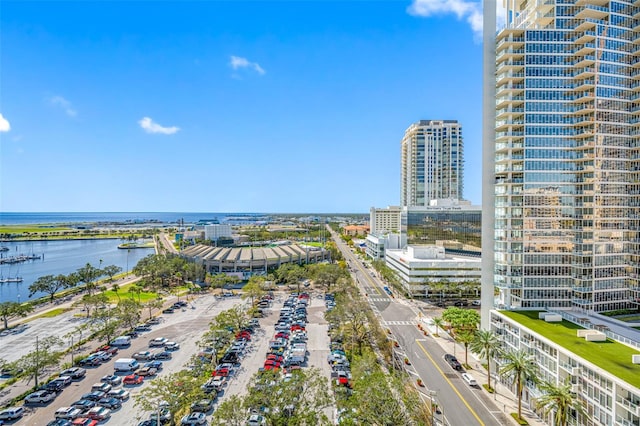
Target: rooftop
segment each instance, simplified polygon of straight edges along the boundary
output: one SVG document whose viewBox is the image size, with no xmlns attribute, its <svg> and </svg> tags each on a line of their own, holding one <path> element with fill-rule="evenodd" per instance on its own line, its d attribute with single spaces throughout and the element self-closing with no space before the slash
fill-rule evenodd
<svg viewBox="0 0 640 426">
<path fill-rule="evenodd" d="M 639 354 L 640 351 L 608 338 L 605 342 L 588 342 L 583 338 L 578 338 L 576 330 L 584 329 L 583 327 L 563 319 L 561 322 L 547 322 L 538 318 L 539 311 L 498 311 L 502 314 L 534 332 L 542 336 L 618 378 L 640 389 L 640 364 L 632 364 L 632 355 Z"/>
</svg>

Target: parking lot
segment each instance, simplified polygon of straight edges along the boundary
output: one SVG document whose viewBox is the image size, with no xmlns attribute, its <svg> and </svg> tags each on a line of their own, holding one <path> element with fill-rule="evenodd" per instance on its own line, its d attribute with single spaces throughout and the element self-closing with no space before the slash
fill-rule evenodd
<svg viewBox="0 0 640 426">
<path fill-rule="evenodd" d="M 206 294 L 193 302 L 194 309 L 188 307 L 171 314 L 162 314 L 160 323 L 131 341 L 131 346 L 119 350 L 113 359 L 95 367 L 88 367 L 84 379 L 74 381 L 53 400 L 47 404 L 29 404 L 23 418 L 12 424 L 42 426 L 54 419 L 54 413 L 61 407 L 69 406 L 81 399 L 103 376 L 114 373 L 114 363 L 117 358 L 129 358 L 138 351 L 157 350 L 148 346 L 150 339 L 164 337 L 179 344 L 181 349 L 172 352 L 172 359 L 163 361 L 163 369 L 158 372 L 158 376 L 179 371 L 189 364 L 191 356 L 199 351 L 196 344 L 204 332 L 208 330 L 211 319 L 222 311 L 244 302 L 239 297 L 219 298 Z M 269 344 L 275 333 L 275 326 L 286 295 L 277 292 L 272 305 L 265 310 L 265 317 L 260 319 L 260 327 L 255 332 L 238 368 L 234 368 L 226 386 L 216 401 L 216 405 L 231 395 L 244 393 L 253 374 L 263 367 Z M 324 313 L 324 301 L 321 295 L 311 295 L 307 310 L 307 359 L 303 366 L 319 367 L 329 379 L 331 370 L 327 362 L 329 351 L 329 341 Z M 31 323 L 30 327 L 20 334 L 4 336 L 0 350 L 17 358 L 30 350 L 36 335 L 42 337 L 55 333 L 60 336 L 75 329 L 77 320 L 69 321 L 73 314 L 67 313 L 56 317 L 39 319 Z M 100 423 L 128 426 L 135 426 L 142 420 L 149 418 L 150 413 L 142 411 L 134 405 L 134 397 L 146 384 L 128 386 L 120 384 L 114 388 L 125 388 L 132 396 L 122 403 L 122 407 L 112 411 L 111 418 Z M 3 343 L 11 341 L 11 350 Z"/>
</svg>

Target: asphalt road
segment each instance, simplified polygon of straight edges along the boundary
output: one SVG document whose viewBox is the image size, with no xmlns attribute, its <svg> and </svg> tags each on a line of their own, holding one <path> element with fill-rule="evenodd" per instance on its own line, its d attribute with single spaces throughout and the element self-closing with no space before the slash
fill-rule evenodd
<svg viewBox="0 0 640 426">
<path fill-rule="evenodd" d="M 452 369 L 444 359 L 445 351 L 430 336 L 426 336 L 417 327 L 422 312 L 413 303 L 392 292 L 395 297 L 390 297 L 383 289 L 384 284 L 373 269 L 356 256 L 344 242 L 331 230 L 334 240 L 344 256 L 357 283 L 364 291 L 372 308 L 381 317 L 381 325 L 391 331 L 390 337 L 398 342 L 397 355 L 401 365 L 412 375 L 422 380 L 426 387 L 416 387 L 421 394 L 426 403 L 437 402 L 442 412 L 436 415 L 434 424 L 474 426 L 505 425 L 512 424 L 495 405 L 488 395 L 480 387 L 472 388 L 462 380 L 461 373 Z M 404 366 L 404 357 L 409 358 L 410 366 Z M 454 354 L 460 359 L 464 360 L 464 354 Z"/>
</svg>

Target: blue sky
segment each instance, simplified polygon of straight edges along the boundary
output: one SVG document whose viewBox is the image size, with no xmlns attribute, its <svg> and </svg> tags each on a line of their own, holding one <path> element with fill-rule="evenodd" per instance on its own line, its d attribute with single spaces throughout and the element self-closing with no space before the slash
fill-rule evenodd
<svg viewBox="0 0 640 426">
<path fill-rule="evenodd" d="M 367 212 L 371 206 L 398 205 L 400 194 L 400 141 L 408 125 L 420 119 L 457 119 L 462 123 L 465 140 L 465 197 L 479 205 L 481 198 L 481 100 L 482 62 L 479 5 L 462 0 L 243 2 L 239 1 L 41 2 L 3 0 L 0 4 L 0 211 L 35 211 L 344 212 Z"/>
</svg>

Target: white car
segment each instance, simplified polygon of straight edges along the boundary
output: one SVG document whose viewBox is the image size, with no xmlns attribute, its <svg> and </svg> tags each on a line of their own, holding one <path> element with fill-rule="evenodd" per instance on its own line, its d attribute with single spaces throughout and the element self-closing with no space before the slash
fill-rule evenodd
<svg viewBox="0 0 640 426">
<path fill-rule="evenodd" d="M 23 407 L 13 407 L 0 411 L 0 420 L 13 420 L 18 419 L 22 417 L 24 411 Z"/>
<path fill-rule="evenodd" d="M 57 419 L 61 419 L 72 420 L 78 417 L 83 413 L 80 409 L 71 407 L 61 407 L 55 411 L 54 417 Z"/>
<path fill-rule="evenodd" d="M 25 403 L 47 403 L 51 401 L 56 398 L 56 393 L 51 391 L 41 390 L 42 391 L 37 391 L 28 395 L 25 399 Z"/>
<path fill-rule="evenodd" d="M 149 341 L 149 347 L 163 347 L 168 341 L 168 339 L 164 337 L 158 337 Z"/>
<path fill-rule="evenodd" d="M 108 392 L 107 396 L 110 397 L 116 398 L 122 401 L 126 400 L 128 399 L 130 395 L 129 391 L 127 391 L 123 389 L 115 389 Z"/>
</svg>

